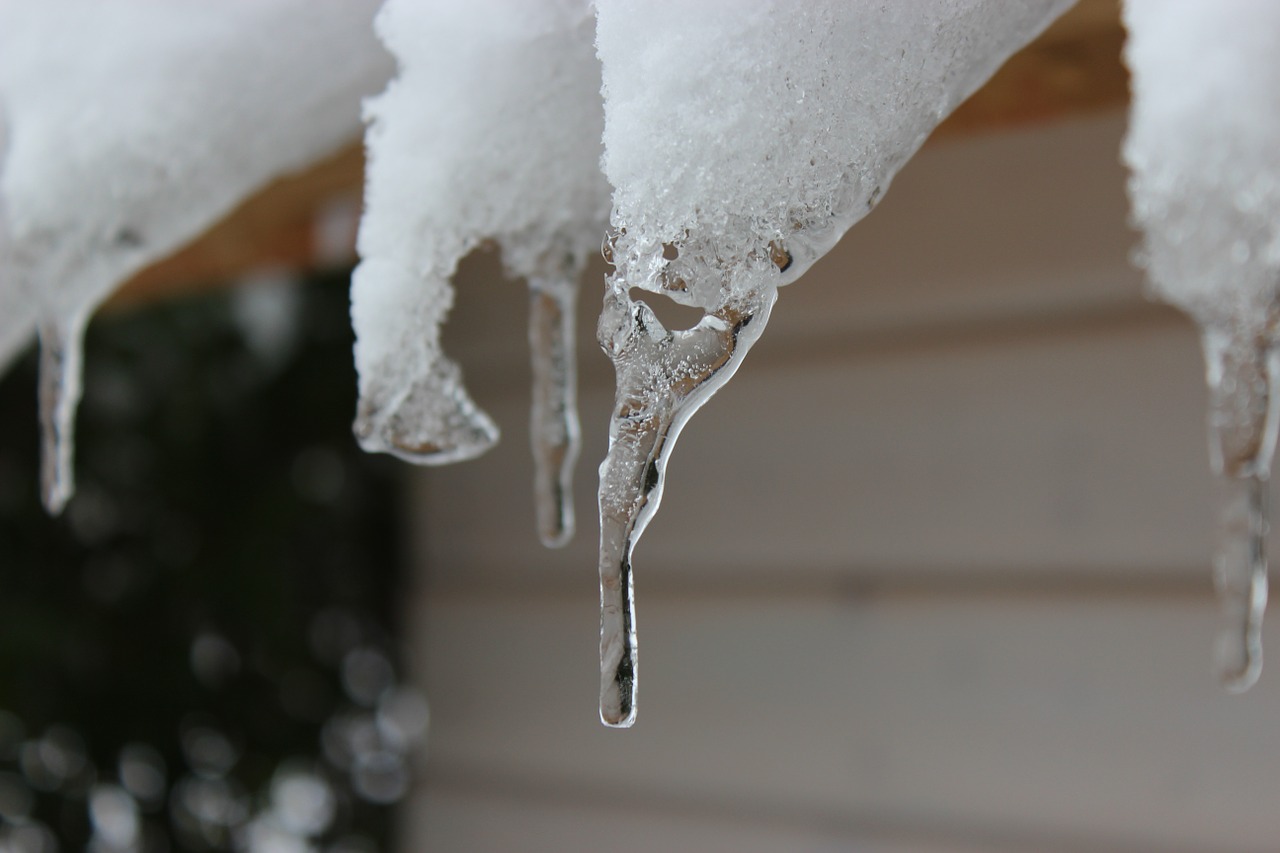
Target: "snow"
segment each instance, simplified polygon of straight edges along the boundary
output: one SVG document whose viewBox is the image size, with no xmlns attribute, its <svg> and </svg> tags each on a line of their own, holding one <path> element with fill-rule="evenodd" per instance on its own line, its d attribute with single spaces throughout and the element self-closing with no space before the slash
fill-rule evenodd
<svg viewBox="0 0 1280 853">
<path fill-rule="evenodd" d="M 697 250 L 714 243 L 722 257 L 747 257 L 773 241 L 787 241 L 795 262 L 779 283 L 794 281 L 882 196 L 894 174 L 920 146 L 934 127 L 1017 50 L 1070 5 L 1069 0 L 1024 0 L 1014 3 L 985 0 L 928 0 L 890 4 L 868 0 L 786 3 L 769 0 L 715 0 L 694 4 L 674 0 L 598 0 L 598 40 L 606 91 L 605 171 L 614 189 L 613 227 L 627 233 L 615 250 L 619 264 L 633 284 L 652 284 L 665 243 Z M 686 301 L 701 305 L 707 300 L 691 293 Z"/>
<path fill-rule="evenodd" d="M 69 440 L 78 386 L 79 336 L 89 315 L 113 290 L 141 268 L 181 247 L 267 181 L 326 155 L 359 131 L 359 97 L 376 89 L 390 72 L 390 62 L 369 29 L 377 0 L 232 0 L 218 4 L 194 0 L 95 2 L 91 0 L 0 0 L 0 96 L 9 133 L 0 191 L 8 235 L 0 240 L 0 295 L 11 308 L 0 314 L 0 360 L 5 360 L 38 323 L 46 347 L 59 351 L 46 359 L 47 371 L 64 365 L 69 372 L 61 378 L 46 376 L 46 436 L 63 438 L 62 463 L 46 470 L 46 502 L 56 511 L 70 495 Z"/>
<path fill-rule="evenodd" d="M 1144 231 L 1144 250 L 1141 257 L 1156 293 L 1208 323 L 1247 323 L 1259 331 L 1280 284 L 1280 164 L 1275 155 L 1280 136 L 1280 114 L 1275 105 L 1280 86 L 1280 5 L 1264 0 L 1224 0 L 1210 4 L 1192 0 L 1127 0 L 1124 8 L 1129 37 L 1125 55 L 1132 73 L 1133 98 L 1130 127 L 1122 152 L 1133 176 L 1129 186 L 1134 218 Z"/>
<path fill-rule="evenodd" d="M 487 239 L 497 242 L 509 273 L 532 280 L 575 280 L 589 254 L 598 250 L 609 196 L 599 166 L 602 117 L 598 64 L 592 47 L 593 20 L 587 0 L 532 3 L 521 0 L 488 0 L 463 6 L 390 0 L 377 20 L 377 30 L 399 61 L 400 72 L 386 92 L 368 104 L 366 209 L 357 243 L 362 260 L 353 278 L 352 298 L 361 401 L 356 431 L 366 449 L 390 452 L 414 462 L 433 464 L 471 458 L 497 440 L 497 426 L 467 397 L 458 369 L 440 350 L 439 329 L 454 300 L 450 280 L 460 259 Z"/>
</svg>

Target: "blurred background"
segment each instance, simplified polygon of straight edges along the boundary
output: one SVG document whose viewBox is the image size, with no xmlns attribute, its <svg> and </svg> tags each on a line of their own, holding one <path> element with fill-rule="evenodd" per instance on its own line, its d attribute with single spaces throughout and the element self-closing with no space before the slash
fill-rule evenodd
<svg viewBox="0 0 1280 853">
<path fill-rule="evenodd" d="M 390 849 L 388 805 L 404 796 L 427 717 L 422 695 L 402 685 L 396 591 L 402 583 L 404 514 L 398 465 L 360 453 L 349 437 L 354 383 L 345 271 L 302 278 L 260 276 L 246 286 L 103 313 L 92 326 L 87 346 L 86 392 L 77 427 L 79 492 L 63 518 L 50 520 L 33 499 L 36 488 L 34 352 L 14 367 L 0 387 L 0 586 L 0 804 L 5 850 L 322 850 L 351 853 Z"/>
<path fill-rule="evenodd" d="M 29 354 L 0 381 L 0 850 L 505 851 L 1266 851 L 1279 846 L 1280 682 L 1272 671 L 1246 696 L 1227 696 L 1210 674 L 1217 613 L 1209 571 L 1213 526 L 1200 355 L 1190 322 L 1143 297 L 1118 159 L 1127 90 L 1117 3 L 1085 0 L 963 107 L 899 177 L 881 205 L 802 281 L 782 292 L 770 328 L 734 380 L 690 423 L 673 458 L 664 505 L 635 554 L 642 675 L 636 728 L 606 731 L 598 722 L 595 466 L 604 454 L 613 380 L 593 338 L 602 260 L 587 273 L 578 317 L 584 450 L 576 481 L 577 537 L 566 550 L 543 550 L 534 533 L 524 290 L 484 251 L 465 262 L 444 344 L 505 434 L 499 448 L 477 461 L 426 471 L 358 452 L 349 432 L 356 399 L 346 295 L 361 177 L 359 147 L 264 192 L 183 253 L 141 275 L 91 326 L 79 430 L 79 493 L 59 521 L 38 509 L 34 361 Z"/>
</svg>

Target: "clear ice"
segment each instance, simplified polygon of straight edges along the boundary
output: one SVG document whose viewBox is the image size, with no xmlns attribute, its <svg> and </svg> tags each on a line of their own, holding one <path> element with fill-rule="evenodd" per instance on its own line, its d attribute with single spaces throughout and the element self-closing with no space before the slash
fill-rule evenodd
<svg viewBox="0 0 1280 853">
<path fill-rule="evenodd" d="M 65 316 L 49 318 L 39 326 L 40 353 L 38 403 L 41 435 L 41 496 L 46 510 L 52 515 L 59 515 L 74 493 L 73 453 L 75 412 L 82 393 L 83 336 L 88 317 L 83 313 L 72 313 Z"/>
<path fill-rule="evenodd" d="M 369 28 L 378 0 L 262 0 L 252 3 L 212 4 L 197 0 L 97 2 L 93 0 L 0 0 L 0 118 L 5 138 L 0 187 L 0 365 L 38 331 L 42 352 L 39 396 L 44 437 L 44 500 L 51 512 L 58 512 L 73 493 L 73 422 L 80 389 L 81 336 L 89 316 L 123 281 L 193 238 L 267 181 L 320 159 L 359 132 L 359 98 L 380 86 L 390 72 L 390 61 Z"/>
<path fill-rule="evenodd" d="M 593 20 L 588 0 L 533 4 L 523 0 L 491 0 L 463 5 L 389 0 L 376 20 L 377 31 L 399 62 L 399 76 L 368 107 L 366 209 L 358 236 L 361 261 L 352 280 L 352 306 L 360 396 L 355 431 L 366 450 L 388 452 L 418 464 L 438 464 L 470 458 L 487 450 L 498 438 L 498 427 L 467 395 L 458 366 L 441 351 L 440 328 L 454 300 L 451 280 L 460 259 L 486 240 L 498 244 L 507 272 L 530 282 L 530 330 L 535 378 L 531 442 L 535 453 L 538 529 L 547 545 L 562 545 L 572 532 L 571 469 L 579 447 L 574 380 L 573 307 L 577 281 L 588 258 L 597 250 L 607 217 L 609 194 L 599 167 L 603 118 L 599 66 L 593 47 Z"/>
<path fill-rule="evenodd" d="M 1212 468 L 1218 480 L 1219 523 L 1214 575 L 1225 617 L 1217 655 L 1218 674 L 1231 691 L 1245 690 L 1256 681 L 1262 666 L 1261 625 L 1267 597 L 1267 491 L 1280 411 L 1280 378 L 1276 349 L 1280 339 L 1280 168 L 1275 155 L 1280 142 L 1280 115 L 1274 105 L 1280 86 L 1280 4 L 1247 0 L 1125 0 L 1124 17 L 1129 36 L 1125 51 L 1132 78 L 1131 120 L 1122 155 L 1131 171 L 1129 187 L 1133 218 L 1144 234 L 1138 256 L 1155 295 L 1185 310 L 1200 325 L 1209 391 L 1208 427 Z"/>
<path fill-rule="evenodd" d="M 597 41 L 605 92 L 604 171 L 614 189 L 608 254 L 613 264 L 599 329 L 600 343 L 615 365 L 617 393 L 599 491 L 601 526 L 601 719 L 607 726 L 629 726 L 635 721 L 637 657 L 632 551 L 661 499 L 666 464 L 678 434 L 693 413 L 732 376 L 766 324 L 780 286 L 794 281 L 878 201 L 894 175 L 946 115 L 1068 6 L 1071 0 L 921 0 L 909 3 L 835 0 L 785 4 L 779 0 L 597 0 Z M 632 287 L 660 294 L 706 312 L 697 326 L 686 331 L 666 331 L 647 306 L 628 297 Z"/>
<path fill-rule="evenodd" d="M 574 469 L 580 450 L 580 433 L 576 397 L 575 313 L 578 290 L 576 268 L 559 277 L 529 279 L 530 304 L 529 333 L 533 380 L 530 437 L 535 467 L 535 504 L 537 527 L 541 541 L 549 547 L 560 547 L 568 543 L 575 529 L 572 487 Z"/>
</svg>

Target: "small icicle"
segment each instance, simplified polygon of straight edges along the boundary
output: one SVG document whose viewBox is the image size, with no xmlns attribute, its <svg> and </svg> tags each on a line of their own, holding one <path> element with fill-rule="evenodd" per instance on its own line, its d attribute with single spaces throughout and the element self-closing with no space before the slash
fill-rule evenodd
<svg viewBox="0 0 1280 853">
<path fill-rule="evenodd" d="M 647 305 L 630 299 L 625 285 L 616 274 L 609 282 L 599 328 L 600 343 L 613 362 L 617 376 L 617 394 L 610 426 L 610 447 L 600 470 L 601 691 L 600 717 L 607 726 L 630 727 L 636 719 L 637 650 L 632 551 L 661 502 L 666 465 L 679 434 L 692 415 L 735 373 L 746 353 L 762 334 L 777 296 L 776 286 L 750 290 L 705 315 L 697 325 L 686 331 L 667 332 Z"/>
<path fill-rule="evenodd" d="M 530 437 L 535 465 L 535 504 L 538 530 L 541 541 L 548 547 L 562 547 L 571 539 L 575 528 L 572 488 L 573 472 L 580 449 L 580 434 L 576 395 L 575 309 L 578 289 L 576 275 L 529 279 L 530 301 L 529 331 L 533 384 Z"/>
<path fill-rule="evenodd" d="M 485 452 L 497 442 L 500 431 L 487 414 L 477 407 L 464 387 L 460 367 L 440 354 L 403 389 L 370 382 L 363 386 L 353 430 L 362 448 L 369 452 L 385 452 L 418 465 L 443 465 L 475 458 Z"/>
<path fill-rule="evenodd" d="M 1267 480 L 1257 476 L 1235 477 L 1224 476 L 1221 482 L 1219 543 L 1214 566 L 1214 581 L 1221 601 L 1225 622 L 1217 647 L 1217 669 L 1224 684 L 1231 692 L 1244 692 L 1257 681 L 1262 669 L 1262 624 L 1268 593 L 1267 562 L 1265 543 L 1267 531 Z"/>
<path fill-rule="evenodd" d="M 1280 417 L 1280 356 L 1264 337 L 1239 336 L 1230 330 L 1210 326 L 1203 332 L 1203 343 L 1210 396 L 1209 424 L 1212 465 L 1220 481 L 1219 536 L 1214 569 L 1215 584 L 1221 599 L 1226 622 L 1218 646 L 1217 665 L 1224 684 L 1233 692 L 1244 692 L 1257 681 L 1262 669 L 1262 622 L 1268 594 L 1266 544 L 1268 529 L 1268 481 Z"/>
<path fill-rule="evenodd" d="M 42 498 L 47 511 L 54 516 L 59 515 L 74 493 L 74 439 L 75 417 L 82 390 L 83 337 L 88 315 L 78 312 L 65 317 L 47 320 L 40 324 L 39 408 L 42 437 Z"/>
</svg>

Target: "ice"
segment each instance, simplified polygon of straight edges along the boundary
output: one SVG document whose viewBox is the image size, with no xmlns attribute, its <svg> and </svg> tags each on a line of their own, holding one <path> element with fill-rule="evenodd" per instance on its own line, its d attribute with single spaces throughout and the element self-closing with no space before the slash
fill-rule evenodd
<svg viewBox="0 0 1280 853">
<path fill-rule="evenodd" d="M 368 107 L 366 211 L 359 234 L 360 263 L 353 280 L 352 297 L 360 391 L 356 431 L 365 449 L 388 452 L 417 463 L 436 464 L 471 458 L 495 443 L 499 430 L 463 389 L 459 368 L 441 351 L 439 329 L 453 302 L 452 276 L 460 259 L 486 240 L 498 244 L 508 273 L 529 280 L 535 384 L 532 443 L 536 453 L 539 531 L 547 544 L 563 544 L 573 526 L 568 477 L 579 444 L 574 395 L 573 305 L 577 279 L 587 258 L 597 250 L 608 214 L 608 190 L 600 171 L 602 116 L 599 64 L 593 50 L 593 20 L 588 0 L 490 0 L 462 5 L 390 0 L 377 20 L 377 30 L 399 61 L 399 77 Z"/>
<path fill-rule="evenodd" d="M 604 171 L 614 189 L 609 250 L 613 264 L 598 335 L 615 366 L 618 386 L 607 457 L 601 468 L 601 719 L 609 726 L 630 726 L 635 718 L 636 643 L 631 556 L 636 542 L 659 505 L 669 452 L 688 418 L 732 375 L 764 329 L 779 286 L 793 282 L 881 199 L 892 178 L 942 118 L 989 77 L 1002 62 L 1069 6 L 1071 0 L 917 0 L 907 3 L 837 0 L 785 3 L 774 0 L 597 0 L 597 42 L 605 91 Z M 639 287 L 707 312 L 693 330 L 669 332 L 629 290 Z"/>
<path fill-rule="evenodd" d="M 0 359 L 5 362 L 36 328 L 42 344 L 41 408 L 45 435 L 45 502 L 56 513 L 72 493 L 72 427 L 79 390 L 80 336 L 93 310 L 123 281 L 200 233 L 250 193 L 278 175 L 310 164 L 359 132 L 360 96 L 377 89 L 390 73 L 390 61 L 370 30 L 378 0 L 263 0 L 214 3 L 191 0 L 98 2 L 94 0 L 0 0 L 0 123 L 7 129 L 0 183 Z"/>
<path fill-rule="evenodd" d="M 1220 480 L 1220 540 L 1214 568 L 1227 619 L 1221 643 L 1220 673 L 1230 688 L 1242 691 L 1255 681 L 1261 669 L 1260 629 L 1266 597 L 1266 494 L 1280 408 L 1280 372 L 1277 368 L 1277 288 L 1280 283 L 1280 118 L 1274 99 L 1280 88 L 1280 5 L 1266 0 L 1127 0 L 1123 11 L 1129 37 L 1125 52 L 1132 78 L 1133 100 L 1124 157 L 1132 173 L 1129 188 L 1134 220 L 1144 233 L 1139 257 L 1155 294 L 1187 311 L 1201 326 L 1210 395 L 1209 427 L 1213 468 Z"/>
<path fill-rule="evenodd" d="M 580 448 L 580 430 L 576 408 L 575 312 L 577 296 L 575 279 L 565 276 L 545 279 L 529 278 L 530 308 L 529 332 L 533 378 L 533 394 L 530 436 L 535 466 L 535 504 L 539 537 L 550 548 L 567 544 L 575 528 L 571 480 Z"/>
<path fill-rule="evenodd" d="M 39 325 L 40 356 L 38 398 L 41 439 L 41 491 L 45 508 L 53 515 L 60 514 L 74 493 L 73 465 L 75 412 L 82 394 L 83 335 L 88 319 L 88 311 L 77 310 L 46 317 Z"/>
<path fill-rule="evenodd" d="M 439 327 L 454 299 L 450 281 L 459 259 L 488 239 L 500 246 L 507 270 L 553 292 L 560 282 L 572 287 L 582 262 L 597 248 L 607 214 L 608 192 L 599 170 L 601 114 L 598 65 L 592 49 L 590 11 L 587 2 L 524 3 L 513 0 L 491 0 L 466 7 L 389 0 L 376 28 L 400 63 L 399 77 L 368 106 L 366 209 L 359 235 L 360 264 L 352 282 L 361 396 L 358 432 L 368 448 L 391 452 L 415 462 L 444 462 L 481 453 L 496 437 L 496 427 L 476 409 L 457 379 L 458 370 L 440 351 Z"/>
</svg>

